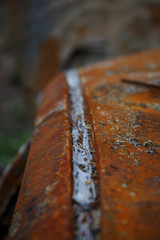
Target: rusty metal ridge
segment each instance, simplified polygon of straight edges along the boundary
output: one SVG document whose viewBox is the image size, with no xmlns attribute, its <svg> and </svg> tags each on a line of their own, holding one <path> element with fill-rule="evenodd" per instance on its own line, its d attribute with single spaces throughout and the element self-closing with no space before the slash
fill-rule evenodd
<svg viewBox="0 0 160 240">
<path fill-rule="evenodd" d="M 85 119 L 84 100 L 79 76 L 78 71 L 74 69 L 66 72 L 66 77 L 70 99 L 71 104 L 71 108 L 70 113 L 72 125 L 72 141 L 73 145 L 72 150 L 73 175 L 73 199 L 75 203 L 74 206 L 74 212 L 76 219 L 76 239 L 81 239 L 90 240 L 95 239 L 95 235 L 92 230 L 92 225 L 94 225 L 93 215 L 92 213 L 93 209 L 92 204 L 97 201 L 97 195 L 95 183 L 93 177 L 93 164 L 94 160 L 91 151 L 89 142 L 90 134 L 88 134 L 87 123 L 86 125 Z"/>
</svg>

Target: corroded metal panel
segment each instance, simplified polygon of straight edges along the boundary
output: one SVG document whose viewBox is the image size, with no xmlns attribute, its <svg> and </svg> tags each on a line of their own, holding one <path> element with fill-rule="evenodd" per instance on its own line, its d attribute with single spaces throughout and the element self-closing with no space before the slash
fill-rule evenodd
<svg viewBox="0 0 160 240">
<path fill-rule="evenodd" d="M 10 232 L 9 239 L 69 239 L 67 240 L 73 239 L 73 228 L 72 205 L 72 189 L 71 156 L 70 122 L 68 116 L 68 96 L 66 82 L 62 74 L 57 79 L 48 86 L 44 93 L 42 102 L 38 112 L 33 139 L 21 188 Z M 47 114 L 49 110 L 50 114 Z"/>
<path fill-rule="evenodd" d="M 21 184 L 24 171 L 29 151 L 30 146 L 30 142 L 27 143 L 22 145 L 14 159 L 8 165 L 3 172 L 0 178 L 0 238 L 4 240 L 6 236 L 10 225 L 12 216 L 16 202 L 18 196 L 19 190 Z"/>
<path fill-rule="evenodd" d="M 99 190 L 101 210 L 101 239 L 149 239 L 160 239 L 160 233 L 159 223 L 160 219 L 160 146 L 160 88 L 154 84 L 160 82 L 160 50 L 153 51 L 127 57 L 122 57 L 118 59 L 86 68 L 80 70 L 84 93 L 90 111 L 96 142 L 96 151 L 98 156 L 99 166 Z M 146 84 L 137 84 L 131 81 L 123 81 L 124 78 L 142 82 Z"/>
<path fill-rule="evenodd" d="M 155 50 L 119 58 L 78 69 L 80 80 L 76 86 L 82 90 L 72 89 L 67 79 L 61 74 L 55 78 L 43 93 L 42 100 L 35 122 L 35 129 L 31 148 L 10 232 L 9 239 L 77 239 L 92 240 L 82 233 L 80 238 L 75 230 L 89 227 L 92 233 L 99 231 L 99 234 L 92 234 L 92 239 L 127 240 L 143 239 L 148 240 L 152 239 L 156 240 L 160 239 L 160 230 L 159 226 L 160 214 L 160 127 L 160 50 Z M 75 183 L 72 160 L 79 164 L 74 156 L 75 151 L 78 155 L 84 150 L 83 137 L 89 141 L 87 147 L 92 155 L 93 159 L 85 160 L 91 164 L 96 170 L 92 173 L 88 172 L 94 181 L 98 198 L 93 201 L 87 203 L 87 213 L 81 215 L 84 211 L 83 201 L 78 203 L 74 187 Z M 75 204 L 81 220 L 74 219 Z M 79 166 L 82 171 L 87 169 L 85 163 Z M 100 230 L 96 225 L 100 216 Z M 81 109 L 81 115 L 77 114 L 77 108 Z M 93 181 L 86 180 L 87 187 Z M 77 190 L 83 195 L 86 191 Z M 88 226 L 86 224 L 88 217 L 90 217 Z M 81 101 L 81 106 L 74 101 Z M 79 152 L 75 150 L 74 146 L 78 148 Z M 84 198 L 88 201 L 87 194 Z M 77 73 L 73 78 L 77 79 Z M 75 139 L 73 132 L 77 134 Z M 82 186 L 77 183 L 76 187 Z"/>
</svg>

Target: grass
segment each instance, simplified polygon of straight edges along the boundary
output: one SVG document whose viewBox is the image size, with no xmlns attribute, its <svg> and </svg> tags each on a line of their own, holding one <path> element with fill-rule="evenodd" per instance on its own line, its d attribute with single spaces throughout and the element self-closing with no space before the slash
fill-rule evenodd
<svg viewBox="0 0 160 240">
<path fill-rule="evenodd" d="M 0 133 L 0 164 L 3 166 L 7 165 L 13 158 L 16 154 L 20 146 L 30 138 L 31 138 L 32 134 L 32 133 L 31 129 L 24 129 L 24 130 L 20 132 L 17 134 L 10 134 Z"/>
</svg>

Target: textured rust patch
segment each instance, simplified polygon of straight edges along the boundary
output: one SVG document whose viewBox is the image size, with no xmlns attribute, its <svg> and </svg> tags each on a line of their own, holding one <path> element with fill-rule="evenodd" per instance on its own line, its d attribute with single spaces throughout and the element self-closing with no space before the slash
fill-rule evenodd
<svg viewBox="0 0 160 240">
<path fill-rule="evenodd" d="M 81 80 L 82 78 L 84 92 L 88 103 L 88 107 L 90 111 L 94 130 L 96 149 L 99 161 L 99 178 L 101 214 L 101 239 L 160 239 L 160 233 L 159 225 L 160 215 L 160 194 L 159 190 L 160 184 L 160 141 L 160 113 L 159 109 L 160 99 L 160 88 L 153 88 L 149 86 L 142 86 L 132 83 L 123 82 L 122 78 L 130 79 L 130 77 L 137 76 L 137 80 L 142 80 L 146 79 L 146 84 L 149 75 L 150 83 L 155 81 L 155 76 L 160 79 L 160 50 L 156 50 L 127 57 L 124 57 L 86 68 L 80 70 Z"/>
<path fill-rule="evenodd" d="M 19 151 L 13 160 L 4 170 L 0 179 L 0 237 L 1 239 L 5 239 L 5 235 L 7 235 L 15 205 L 17 200 L 18 194 L 22 179 L 29 150 L 30 144 L 31 143 L 28 143 L 20 147 Z"/>
<path fill-rule="evenodd" d="M 41 97 L 41 104 L 39 108 L 38 109 L 37 115 L 35 121 L 35 128 L 39 124 L 45 120 L 60 106 L 62 106 L 62 108 L 66 108 L 67 100 L 67 98 L 65 97 L 67 93 L 67 89 L 61 84 L 63 78 L 63 74 L 59 74 L 49 85 L 43 92 L 42 96 Z"/>
<path fill-rule="evenodd" d="M 45 114 L 59 101 L 64 100 L 66 103 L 63 110 L 54 112 L 49 118 L 44 119 L 39 124 L 35 130 L 33 138 L 33 141 L 29 155 L 23 181 L 18 200 L 10 232 L 9 239 L 66 239 L 73 239 L 72 199 L 72 193 L 71 150 L 70 127 L 70 122 L 67 114 L 68 112 L 68 96 L 66 84 L 64 77 L 61 75 L 56 80 L 51 83 L 45 91 L 43 98 L 37 117 Z M 57 89 L 59 89 L 59 94 L 60 98 L 57 99 Z"/>
<path fill-rule="evenodd" d="M 95 151 L 95 162 L 98 172 L 99 197 L 101 214 L 100 239 L 119 240 L 137 239 L 154 240 L 160 239 L 160 230 L 159 226 L 160 214 L 160 143 L 160 90 L 159 86 L 160 70 L 160 50 L 155 50 L 120 58 L 79 69 L 84 97 L 84 106 L 86 122 L 91 130 L 91 138 L 90 143 Z M 49 85 L 44 92 L 41 104 L 35 122 L 35 128 L 33 141 L 28 159 L 25 173 L 10 231 L 9 239 L 73 239 L 72 186 L 72 176 L 71 151 L 72 147 L 70 121 L 68 115 L 69 110 L 68 91 L 65 78 L 62 73 L 53 81 Z M 128 83 L 122 79 L 129 79 Z"/>
</svg>

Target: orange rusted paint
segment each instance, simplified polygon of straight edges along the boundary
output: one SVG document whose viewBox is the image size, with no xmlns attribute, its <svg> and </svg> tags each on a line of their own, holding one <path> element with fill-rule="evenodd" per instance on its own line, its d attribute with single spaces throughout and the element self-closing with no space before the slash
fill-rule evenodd
<svg viewBox="0 0 160 240">
<path fill-rule="evenodd" d="M 70 122 L 68 116 L 68 96 L 66 84 L 64 76 L 60 75 L 57 79 L 50 84 L 44 93 L 42 102 L 37 115 L 37 124 L 34 133 L 32 145 L 30 151 L 24 176 L 13 220 L 8 239 L 59 239 L 73 239 L 73 227 L 72 204 L 72 194 L 71 149 L 70 126 Z M 55 104 L 62 105 L 62 108 L 57 109 Z M 48 117 L 47 112 L 55 109 Z"/>
<path fill-rule="evenodd" d="M 80 75 L 82 80 L 84 93 L 87 105 L 90 110 L 92 122 L 94 130 L 96 148 L 99 164 L 99 190 L 101 210 L 101 239 L 146 239 L 160 239 L 160 230 L 159 226 L 160 214 L 160 149 L 160 89 L 146 85 L 149 80 L 149 84 L 160 81 L 160 50 L 154 50 L 149 52 L 137 54 L 128 57 L 124 57 L 86 68 L 80 69 Z M 145 86 L 135 84 L 131 82 L 127 83 L 121 80 L 124 78 L 147 82 Z"/>
<path fill-rule="evenodd" d="M 10 225 L 13 212 L 16 202 L 23 175 L 28 154 L 30 145 L 30 143 L 29 143 L 22 145 L 14 159 L 8 165 L 3 172 L 1 177 L 0 178 L 0 230 L 0 237 L 1 239 L 5 239 L 6 234 L 7 236 L 8 230 Z"/>
<path fill-rule="evenodd" d="M 99 199 L 101 215 L 100 226 L 100 239 L 118 240 L 159 239 L 160 235 L 159 221 L 160 217 L 160 146 L 160 90 L 158 80 L 160 76 L 160 50 L 155 50 L 120 58 L 79 69 L 84 98 L 84 105 L 86 122 L 91 130 L 92 145 L 95 149 L 94 156 L 98 172 Z M 35 129 L 33 139 L 21 188 L 8 239 L 49 239 L 74 239 L 73 215 L 72 210 L 73 206 L 72 197 L 72 147 L 70 121 L 69 117 L 70 111 L 70 104 L 65 77 L 61 73 L 51 83 L 44 92 L 42 101 L 35 122 Z M 133 80 L 142 83 L 137 84 Z M 129 80 L 127 83 L 123 79 Z"/>
</svg>

